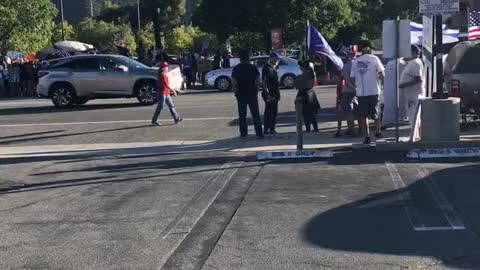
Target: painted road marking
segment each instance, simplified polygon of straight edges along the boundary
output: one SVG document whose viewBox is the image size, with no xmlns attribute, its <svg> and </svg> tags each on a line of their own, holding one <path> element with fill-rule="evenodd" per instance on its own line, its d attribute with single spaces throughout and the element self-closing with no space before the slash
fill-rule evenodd
<svg viewBox="0 0 480 270">
<path fill-rule="evenodd" d="M 220 188 L 209 202 L 206 207 L 195 221 L 193 225 L 189 230 L 191 230 L 205 213 L 215 200 L 221 192 L 238 170 L 238 168 L 243 163 L 226 163 L 221 166 L 218 170 L 216 170 L 203 186 L 202 186 L 179 212 L 175 218 L 156 236 L 153 238 L 156 239 L 161 238 L 166 240 L 171 233 L 183 218 L 187 215 L 189 211 L 195 204 L 198 200 L 211 186 L 217 182 L 224 173 L 230 168 L 235 168 L 232 172 L 227 178 L 221 188 Z"/>
<path fill-rule="evenodd" d="M 424 168 L 419 167 L 417 170 L 419 175 L 424 181 L 444 215 L 447 220 L 451 226 L 451 230 L 466 230 L 464 225 L 456 213 L 454 209 L 445 197 L 438 186 L 430 173 Z"/>
<path fill-rule="evenodd" d="M 397 168 L 395 164 L 386 162 L 386 166 L 390 174 L 395 187 L 399 198 L 403 203 L 405 212 L 406 212 L 409 221 L 412 227 L 416 231 L 424 230 L 426 228 L 421 219 L 410 195 L 408 192 L 405 192 L 407 189 L 403 180 L 399 173 Z"/>
<path fill-rule="evenodd" d="M 305 159 L 326 158 L 330 158 L 334 156 L 333 151 L 329 150 L 324 151 L 312 150 L 297 150 L 293 151 L 287 151 L 265 152 L 258 152 L 256 155 L 258 160 L 273 160 L 294 159 Z"/>
</svg>

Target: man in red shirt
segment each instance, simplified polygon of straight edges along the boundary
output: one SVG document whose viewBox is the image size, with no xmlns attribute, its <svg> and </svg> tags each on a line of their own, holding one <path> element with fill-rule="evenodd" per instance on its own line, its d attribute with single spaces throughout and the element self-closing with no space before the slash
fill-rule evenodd
<svg viewBox="0 0 480 270">
<path fill-rule="evenodd" d="M 162 125 L 158 121 L 160 114 L 164 107 L 165 102 L 169 108 L 171 114 L 176 124 L 177 124 L 184 120 L 178 114 L 175 109 L 173 101 L 171 97 L 172 92 L 176 97 L 177 91 L 172 89 L 169 85 L 169 81 L 167 73 L 169 66 L 167 62 L 160 63 L 160 68 L 158 73 L 157 82 L 157 99 L 158 105 L 152 119 L 152 125 L 158 126 Z"/>
</svg>

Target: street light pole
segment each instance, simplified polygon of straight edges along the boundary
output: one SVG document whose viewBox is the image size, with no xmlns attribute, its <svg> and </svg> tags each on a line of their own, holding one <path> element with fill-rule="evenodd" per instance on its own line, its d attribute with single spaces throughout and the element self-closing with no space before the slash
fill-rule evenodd
<svg viewBox="0 0 480 270">
<path fill-rule="evenodd" d="M 64 21 L 65 21 L 64 19 L 64 15 L 63 0 L 60 0 L 60 4 L 61 18 L 61 24 L 62 36 L 62 40 L 65 40 L 65 36 Z"/>
<path fill-rule="evenodd" d="M 137 0 L 137 16 L 138 22 L 137 20 L 138 26 L 138 33 L 142 32 L 141 31 L 141 21 L 140 6 L 140 0 Z"/>
</svg>

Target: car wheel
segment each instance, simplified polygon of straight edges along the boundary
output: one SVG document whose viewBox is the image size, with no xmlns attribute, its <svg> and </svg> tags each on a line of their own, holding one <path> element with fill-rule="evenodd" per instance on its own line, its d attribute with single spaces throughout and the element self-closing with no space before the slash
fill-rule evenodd
<svg viewBox="0 0 480 270">
<path fill-rule="evenodd" d="M 282 82 L 283 86 L 284 86 L 289 89 L 295 88 L 296 78 L 293 74 L 288 74 L 284 76 Z"/>
<path fill-rule="evenodd" d="M 86 105 L 84 104 L 88 103 L 89 99 L 87 98 L 77 98 L 75 102 L 75 105 Z"/>
<path fill-rule="evenodd" d="M 51 98 L 54 105 L 59 108 L 63 108 L 68 107 L 74 104 L 76 97 L 75 92 L 71 86 L 65 85 L 60 85 L 51 90 Z"/>
<path fill-rule="evenodd" d="M 216 81 L 216 88 L 221 91 L 223 92 L 228 91 L 232 88 L 232 84 L 231 79 L 225 76 L 220 76 Z"/>
<path fill-rule="evenodd" d="M 153 82 L 146 82 L 139 84 L 139 85 L 136 91 L 136 96 L 139 101 L 142 105 L 151 105 L 155 104 L 156 100 L 156 95 L 157 93 L 155 87 L 155 83 Z"/>
</svg>

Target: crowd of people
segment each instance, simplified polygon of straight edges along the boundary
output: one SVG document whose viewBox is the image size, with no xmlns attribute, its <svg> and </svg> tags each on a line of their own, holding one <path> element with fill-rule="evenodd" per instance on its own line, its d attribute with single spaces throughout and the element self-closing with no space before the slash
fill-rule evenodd
<svg viewBox="0 0 480 270">
<path fill-rule="evenodd" d="M 400 115 L 396 114 L 396 88 L 394 82 L 393 72 L 386 70 L 379 57 L 373 54 L 375 48 L 369 40 L 360 42 L 359 46 L 351 46 L 342 70 L 335 70 L 325 57 L 316 55 L 307 61 L 298 61 L 303 74 L 296 79 L 297 96 L 303 99 L 303 113 L 306 132 L 319 132 L 317 114 L 320 109 L 320 104 L 313 89 L 319 80 L 324 80 L 323 76 L 337 75 L 337 105 L 338 129 L 334 137 L 347 136 L 351 137 L 364 136 L 364 144 L 371 144 L 370 121 L 375 123 L 375 138 L 382 138 L 382 132 L 386 126 L 396 122 L 395 118 L 399 116 L 401 120 L 413 123 L 419 97 L 424 94 L 423 75 L 423 64 L 420 58 L 420 49 L 413 45 L 411 49 L 411 57 L 403 59 L 400 68 Z M 241 51 L 240 56 L 240 64 L 234 67 L 232 73 L 233 87 L 237 101 L 239 117 L 240 137 L 247 137 L 248 131 L 246 116 L 248 107 L 252 116 L 257 137 L 263 138 L 264 134 L 276 134 L 276 120 L 278 112 L 278 103 L 281 99 L 278 76 L 276 69 L 280 55 L 274 52 L 270 55 L 270 59 L 261 72 L 249 62 L 250 57 L 248 51 Z M 265 108 L 263 126 L 260 117 L 258 98 L 259 91 L 265 103 Z M 342 131 L 342 124 L 346 120 L 348 129 L 344 134 Z M 359 129 L 354 128 L 357 121 Z"/>
<path fill-rule="evenodd" d="M 0 64 L 0 97 L 11 97 L 36 96 L 36 86 L 38 83 L 38 71 L 40 64 L 38 61 L 29 61 L 24 58 L 13 59 L 7 56 L 5 56 Z"/>
</svg>

